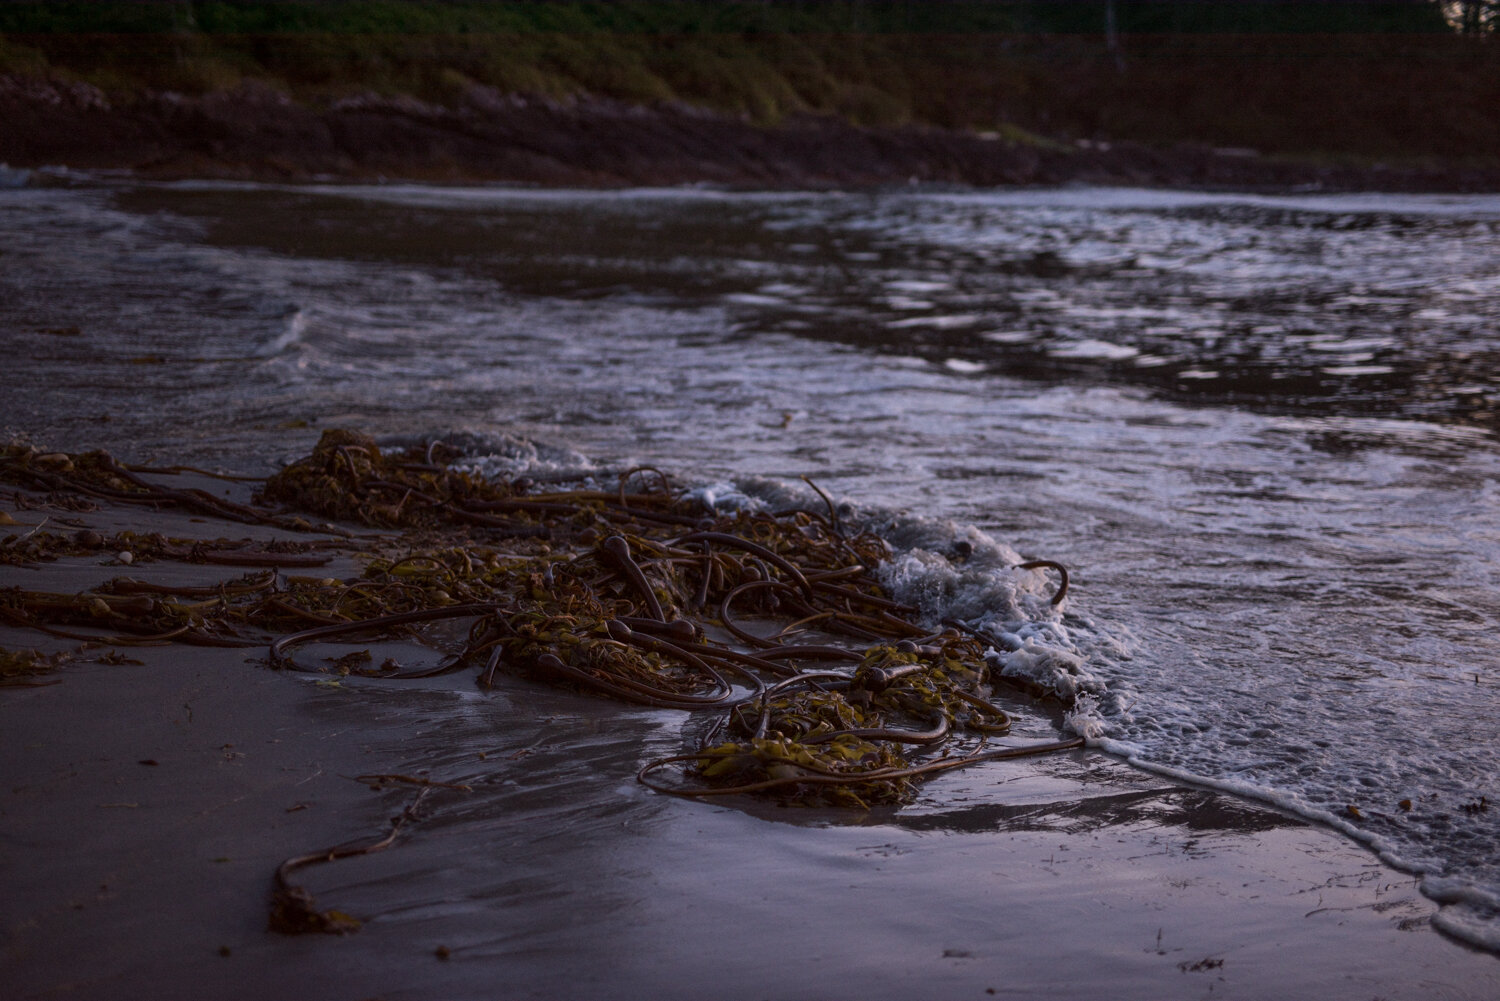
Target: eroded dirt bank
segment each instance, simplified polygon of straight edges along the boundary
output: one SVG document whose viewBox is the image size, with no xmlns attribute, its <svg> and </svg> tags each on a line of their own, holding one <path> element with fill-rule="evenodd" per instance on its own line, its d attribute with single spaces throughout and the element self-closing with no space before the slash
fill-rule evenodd
<svg viewBox="0 0 1500 1001">
<path fill-rule="evenodd" d="M 576 186 L 705 184 L 778 189 L 892 185 L 911 182 L 988 186 L 1077 183 L 1253 189 L 1477 191 L 1500 189 L 1500 167 L 1358 167 L 1279 161 L 1245 151 L 1186 146 L 1158 149 L 1127 143 L 1082 147 L 1014 142 L 992 136 L 923 127 L 858 127 L 833 117 L 800 116 L 772 128 L 678 104 L 638 106 L 601 98 L 560 103 L 475 87 L 458 107 L 446 108 L 404 97 L 355 96 L 319 108 L 295 103 L 276 90 L 253 84 L 199 98 L 155 91 L 128 105 L 114 105 L 91 85 L 0 75 L 0 161 L 16 167 L 59 165 L 80 168 L 127 169 L 149 176 L 282 180 L 407 178 L 435 181 L 496 181 Z"/>
</svg>

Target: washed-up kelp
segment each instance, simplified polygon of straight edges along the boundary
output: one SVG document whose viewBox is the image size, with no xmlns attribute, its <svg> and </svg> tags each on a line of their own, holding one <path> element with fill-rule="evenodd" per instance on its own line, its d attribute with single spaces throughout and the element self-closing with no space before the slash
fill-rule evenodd
<svg viewBox="0 0 1500 1001">
<path fill-rule="evenodd" d="M 210 586 L 168 586 L 122 575 L 79 595 L 0 588 L 0 621 L 66 638 L 111 645 L 163 644 L 266 645 L 275 669 L 392 678 L 418 678 L 468 669 L 486 689 L 503 673 L 640 705 L 712 715 L 693 750 L 646 763 L 637 778 L 655 791 L 693 797 L 762 793 L 789 802 L 859 808 L 908 802 L 922 776 L 975 763 L 1081 746 L 1077 738 L 1018 746 L 1000 744 L 1011 720 L 992 700 L 984 644 L 961 623 L 927 626 L 881 588 L 875 570 L 892 554 L 880 536 L 841 525 L 838 510 L 820 489 L 827 511 L 717 513 L 653 468 L 626 471 L 615 489 L 542 490 L 528 480 L 493 481 L 454 468 L 442 443 L 386 454 L 368 436 L 328 430 L 310 454 L 265 481 L 251 505 L 229 502 L 206 491 L 162 486 L 162 477 L 200 470 L 127 467 L 102 451 L 68 456 L 13 445 L 0 452 L 0 479 L 48 494 L 49 502 L 146 504 L 298 531 L 301 541 L 262 544 L 129 533 L 19 533 L 0 541 L 0 562 L 23 562 L 102 553 L 131 568 L 161 560 L 258 568 Z M 278 871 L 272 925 L 282 931 L 348 931 L 358 924 L 349 916 L 320 910 L 289 874 L 302 866 L 382 849 L 418 814 L 415 800 L 382 837 L 289 859 Z M 417 637 L 444 619 L 467 624 L 467 632 L 437 664 L 413 668 L 360 651 L 314 662 L 306 646 Z M 300 572 L 352 554 L 364 572 L 347 580 Z M 1017 567 L 1060 573 L 1054 604 L 1067 593 L 1067 571 L 1048 560 Z"/>
<path fill-rule="evenodd" d="M 56 682 L 36 680 L 42 676 L 56 671 L 69 657 L 65 654 L 45 655 L 33 649 L 25 649 L 16 651 L 0 650 L 0 687 L 27 687 L 52 684 Z"/>
</svg>

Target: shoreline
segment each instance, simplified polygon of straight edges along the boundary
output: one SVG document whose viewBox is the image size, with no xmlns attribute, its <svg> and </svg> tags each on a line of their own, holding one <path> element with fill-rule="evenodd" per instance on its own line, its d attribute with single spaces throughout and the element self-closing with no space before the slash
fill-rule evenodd
<svg viewBox="0 0 1500 1001">
<path fill-rule="evenodd" d="M 979 765 L 929 780 L 913 805 L 860 812 L 680 800 L 654 794 L 632 780 L 641 760 L 679 751 L 686 714 L 629 706 L 512 677 L 485 693 L 465 673 L 413 683 L 355 677 L 338 680 L 266 670 L 262 648 L 119 647 L 135 664 L 77 660 L 45 687 L 0 691 L 0 751 L 14 769 L 0 826 L 27 866 L 8 872 L 0 962 L 17 997 L 106 997 L 149 989 L 164 998 L 360 991 L 389 998 L 488 997 L 501 977 L 519 997 L 798 997 L 992 996 L 1062 996 L 1107 989 L 1113 997 L 1288 996 L 1312 991 L 1329 998 L 1491 997 L 1500 986 L 1497 959 L 1438 934 L 1417 884 L 1341 834 L 1258 803 L 1151 774 L 1093 750 Z M 366 920 L 352 937 L 284 937 L 264 929 L 271 873 L 283 858 L 377 835 L 410 803 L 410 789 L 351 781 L 369 775 L 420 775 L 468 789 L 439 788 L 391 851 L 309 869 L 304 878 L 322 903 Z M 112 507 L 51 513 L 79 532 L 280 538 L 286 530 L 203 520 L 191 511 Z M 6 583 L 69 594 L 124 572 L 109 552 L 4 569 Z M 185 587 L 223 579 L 227 568 L 136 560 L 129 573 Z M 1 626 L 0 642 L 61 650 L 77 644 Z M 2 506 L 24 534 L 48 509 L 21 505 L 12 495 Z M 1019 735 L 1037 740 L 1056 723 L 1041 713 Z M 354 573 L 354 561 L 338 556 L 320 575 Z"/>
<path fill-rule="evenodd" d="M 642 105 L 598 97 L 561 101 L 474 88 L 453 108 L 370 94 L 315 107 L 295 103 L 281 92 L 254 82 L 200 97 L 150 91 L 128 106 L 113 107 L 102 92 L 88 85 L 0 74 L 0 162 L 15 168 L 57 167 L 129 171 L 142 178 L 296 182 L 408 180 L 436 183 L 509 183 L 594 188 L 704 184 L 734 189 L 782 190 L 865 189 L 911 184 L 998 187 L 1085 184 L 1242 191 L 1375 191 L 1448 193 L 1500 191 L 1500 168 L 1453 164 L 1414 166 L 1323 164 L 1262 156 L 1254 151 L 1186 145 L 1158 149 L 1135 143 L 1012 141 L 1001 136 L 923 126 L 860 127 L 831 116 L 797 115 L 771 127 L 673 102 Z"/>
<path fill-rule="evenodd" d="M 4 824 L 28 865 L 10 878 L 0 965 L 16 998 L 106 998 L 148 990 L 156 997 L 375 996 L 387 998 L 488 998 L 499 979 L 512 997 L 675 997 L 896 999 L 924 989 L 949 997 L 1062 996 L 1103 989 L 1120 998 L 1270 997 L 1312 992 L 1330 999 L 1490 998 L 1500 986 L 1500 963 L 1432 930 L 1433 905 L 1405 878 L 1340 836 L 1223 795 L 1157 781 L 1090 751 L 1035 767 L 992 768 L 933 784 L 926 798 L 949 805 L 875 822 L 670 801 L 627 786 L 628 768 L 571 776 L 567 804 L 548 799 L 537 780 L 570 773 L 555 745 L 559 729 L 592 731 L 593 759 L 627 765 L 629 748 L 663 744 L 651 713 L 616 710 L 582 696 L 507 685 L 480 706 L 463 690 L 404 693 L 405 711 L 373 685 L 342 693 L 271 673 L 220 650 L 203 659 L 147 654 L 144 666 L 73 668 L 59 686 L 4 696 L 6 757 L 25 778 L 7 796 Z M 349 911 L 366 923 L 355 935 L 287 937 L 265 930 L 271 871 L 286 856 L 379 835 L 411 797 L 402 791 L 371 792 L 348 778 L 365 772 L 399 772 L 427 759 L 409 749 L 439 719 L 494 760 L 451 754 L 439 778 L 469 781 L 480 795 L 444 794 L 388 852 L 318 867 L 303 878 L 323 905 Z M 59 713 L 88 726 L 56 727 Z"/>
</svg>

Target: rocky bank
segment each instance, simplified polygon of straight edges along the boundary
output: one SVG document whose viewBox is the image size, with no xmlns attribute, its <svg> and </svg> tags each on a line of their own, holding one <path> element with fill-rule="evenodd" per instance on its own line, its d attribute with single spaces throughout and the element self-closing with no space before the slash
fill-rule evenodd
<svg viewBox="0 0 1500 1001">
<path fill-rule="evenodd" d="M 597 187 L 702 183 L 738 188 L 811 189 L 884 186 L 909 183 L 999 186 L 1080 183 L 1204 188 L 1429 191 L 1500 191 L 1500 167 L 1333 165 L 1272 159 L 1249 151 L 1190 146 L 1157 149 L 1131 143 L 1073 143 L 1022 140 L 919 126 L 861 127 L 830 116 L 799 116 L 768 126 L 674 102 L 644 106 L 596 97 L 563 102 L 475 86 L 453 107 L 438 106 L 404 96 L 357 95 L 315 106 L 295 102 L 278 90 L 254 82 L 203 97 L 150 91 L 122 104 L 87 84 L 20 76 L 0 76 L 0 161 L 15 167 L 56 165 L 87 169 L 126 169 L 145 176 L 282 180 L 406 178 L 442 182 L 504 182 Z"/>
</svg>

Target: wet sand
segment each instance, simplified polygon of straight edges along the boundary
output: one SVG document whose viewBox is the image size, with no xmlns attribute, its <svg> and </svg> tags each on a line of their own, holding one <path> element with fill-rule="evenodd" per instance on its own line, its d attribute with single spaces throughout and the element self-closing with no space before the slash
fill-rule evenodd
<svg viewBox="0 0 1500 1001">
<path fill-rule="evenodd" d="M 1436 906 L 1417 893 L 1415 882 L 1340 835 L 1252 803 L 1144 774 L 1094 751 L 988 764 L 937 777 L 912 806 L 863 814 L 674 799 L 647 791 L 633 777 L 645 759 L 679 751 L 692 724 L 682 712 L 633 708 L 508 677 L 486 693 L 466 674 L 406 682 L 271 672 L 262 649 L 116 648 L 141 664 L 90 663 L 109 648 L 84 653 L 41 687 L 0 689 L 0 754 L 7 780 L 0 794 L 0 994 L 7 998 L 638 998 L 1188 997 L 1489 998 L 1500 995 L 1500 960 L 1447 940 L 1429 925 Z M 390 850 L 299 871 L 321 904 L 365 919 L 356 935 L 287 937 L 266 930 L 273 871 L 285 857 L 379 836 L 414 797 L 409 785 L 372 789 L 356 776 L 399 773 L 470 788 L 433 790 Z M 0 584 L 72 593 L 119 574 L 177 583 L 230 578 L 226 569 L 163 563 L 119 567 L 105 554 L 0 570 Z M 20 510 L 1 501 L 25 533 L 45 516 L 111 533 L 124 525 L 176 535 L 285 536 L 268 528 L 208 524 L 174 512 Z M 77 643 L 4 627 L 0 646 L 75 650 Z M 1054 738 L 1056 721 L 1037 709 L 1016 730 L 1019 741 Z"/>
</svg>

